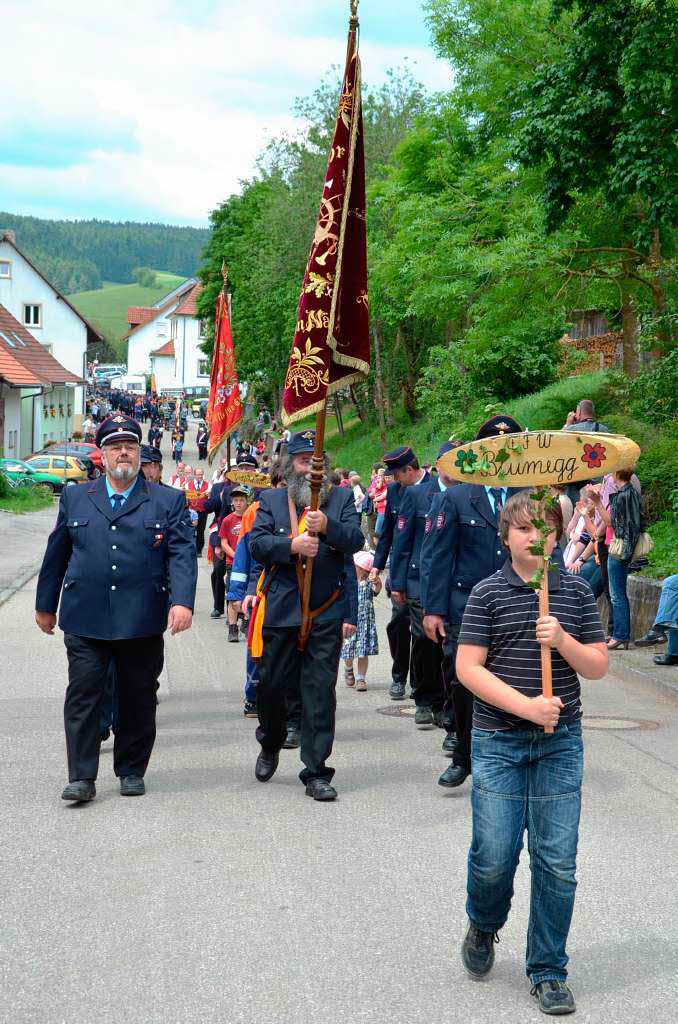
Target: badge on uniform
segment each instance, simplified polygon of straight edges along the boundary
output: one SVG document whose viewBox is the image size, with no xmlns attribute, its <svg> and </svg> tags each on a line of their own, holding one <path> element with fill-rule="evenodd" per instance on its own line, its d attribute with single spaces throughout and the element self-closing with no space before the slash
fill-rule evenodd
<svg viewBox="0 0 678 1024">
<path fill-rule="evenodd" d="M 442 512 L 438 514 L 436 522 L 436 529 L 439 530 L 443 528 L 445 524 L 445 514 Z"/>
<path fill-rule="evenodd" d="M 402 516 L 399 516 L 397 522 L 397 528 L 399 531 L 403 530 L 406 523 L 406 518 Z"/>
<path fill-rule="evenodd" d="M 426 517 L 425 528 L 425 534 L 427 534 L 431 531 L 432 527 L 432 522 L 431 518 L 428 516 Z"/>
<path fill-rule="evenodd" d="M 164 533 L 156 533 L 154 536 L 153 548 L 159 548 L 162 544 L 164 540 Z"/>
</svg>

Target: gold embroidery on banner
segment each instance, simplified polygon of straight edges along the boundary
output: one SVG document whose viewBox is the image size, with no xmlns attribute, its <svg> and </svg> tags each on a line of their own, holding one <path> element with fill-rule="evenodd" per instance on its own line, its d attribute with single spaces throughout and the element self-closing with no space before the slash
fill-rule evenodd
<svg viewBox="0 0 678 1024">
<path fill-rule="evenodd" d="M 350 91 L 346 91 L 342 93 L 339 104 L 339 113 L 346 128 L 350 130 L 351 116 L 353 108 L 353 93 Z"/>
<path fill-rule="evenodd" d="M 309 274 L 309 282 L 305 288 L 305 294 L 315 293 L 316 298 L 321 298 L 325 295 L 331 295 L 331 287 L 334 279 L 334 275 L 330 273 L 326 277 L 322 275 L 311 272 Z"/>
<path fill-rule="evenodd" d="M 363 304 L 368 309 L 368 295 L 367 291 L 363 290 L 356 300 L 357 304 Z"/>
<path fill-rule="evenodd" d="M 300 386 L 306 394 L 312 394 L 318 391 L 321 385 L 327 387 L 329 380 L 329 371 L 324 369 L 324 361 L 316 354 L 321 352 L 321 348 L 312 346 L 311 340 L 307 339 L 303 356 L 296 344 L 293 348 L 285 384 L 285 390 L 293 386 L 298 399 Z M 316 369 L 314 364 L 320 364 L 320 368 Z"/>
</svg>

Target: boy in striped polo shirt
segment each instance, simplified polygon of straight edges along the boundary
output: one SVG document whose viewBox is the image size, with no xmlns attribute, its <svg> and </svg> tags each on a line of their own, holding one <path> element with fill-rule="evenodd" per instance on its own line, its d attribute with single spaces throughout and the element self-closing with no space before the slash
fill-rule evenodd
<svg viewBox="0 0 678 1024">
<path fill-rule="evenodd" d="M 527 938 L 526 971 L 542 1012 L 561 1015 L 575 1011 L 574 997 L 566 984 L 568 959 L 565 949 L 574 904 L 576 855 L 581 799 L 582 763 L 580 675 L 593 680 L 605 676 L 608 657 L 595 599 L 587 582 L 553 567 L 549 572 L 549 616 L 539 617 L 537 592 L 528 585 L 539 566 L 539 558 L 529 550 L 541 537 L 532 522 L 538 511 L 528 491 L 511 496 L 501 513 L 500 531 L 512 557 L 500 570 L 473 588 L 461 626 L 456 666 L 458 678 L 475 695 L 472 737 L 472 841 L 468 859 L 467 902 L 468 926 L 462 947 L 462 959 L 467 972 L 481 978 L 492 968 L 497 933 L 508 917 L 513 891 L 513 881 L 527 828 L 531 875 L 530 915 Z M 552 647 L 553 698 L 546 699 L 541 693 L 541 644 Z M 546 523 L 553 527 L 545 546 L 549 555 L 562 532 L 562 513 L 558 505 L 546 509 Z M 546 725 L 554 726 L 553 735 L 543 732 Z"/>
</svg>

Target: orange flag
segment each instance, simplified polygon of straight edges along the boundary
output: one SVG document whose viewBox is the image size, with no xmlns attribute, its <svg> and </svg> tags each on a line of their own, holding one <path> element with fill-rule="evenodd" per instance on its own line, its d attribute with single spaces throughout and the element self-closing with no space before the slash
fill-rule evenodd
<svg viewBox="0 0 678 1024">
<path fill-rule="evenodd" d="M 208 463 L 212 463 L 229 435 L 234 431 L 243 419 L 243 410 L 236 367 L 235 355 L 226 290 L 226 278 L 216 303 L 215 336 L 211 375 L 210 392 L 207 415 L 207 422 L 210 432 L 208 447 Z"/>
</svg>

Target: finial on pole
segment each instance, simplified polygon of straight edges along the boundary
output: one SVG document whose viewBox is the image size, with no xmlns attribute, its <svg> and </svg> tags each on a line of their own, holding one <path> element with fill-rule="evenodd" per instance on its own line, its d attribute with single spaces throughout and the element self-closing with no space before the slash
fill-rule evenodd
<svg viewBox="0 0 678 1024">
<path fill-rule="evenodd" d="M 357 22 L 358 12 L 359 0 L 350 0 L 351 16 L 351 22 Z"/>
<path fill-rule="evenodd" d="M 222 260 L 221 273 L 225 286 L 228 279 L 228 267 L 224 260 Z"/>
</svg>

